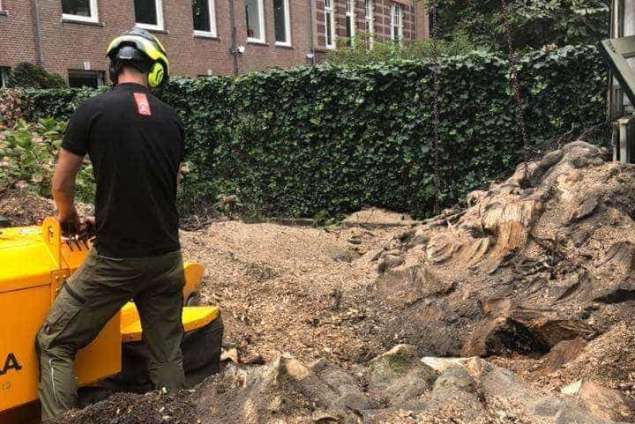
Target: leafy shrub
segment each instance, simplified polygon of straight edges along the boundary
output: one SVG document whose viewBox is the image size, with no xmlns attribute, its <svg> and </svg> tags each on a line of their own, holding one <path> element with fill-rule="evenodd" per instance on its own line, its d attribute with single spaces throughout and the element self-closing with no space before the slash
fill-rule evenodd
<svg viewBox="0 0 635 424">
<path fill-rule="evenodd" d="M 45 118 L 31 125 L 20 119 L 13 128 L 0 133 L 0 192 L 13 187 L 17 187 L 21 189 L 29 189 L 40 195 L 50 197 L 51 193 L 51 181 L 54 170 L 55 162 L 66 126 L 64 122 L 59 122 L 52 118 Z M 92 173 L 92 168 L 89 164 L 81 169 L 77 179 L 77 190 L 78 198 L 83 201 L 92 201 L 94 194 L 94 183 Z"/>
<path fill-rule="evenodd" d="M 28 88 L 37 88 L 42 89 L 61 88 L 66 87 L 66 82 L 60 75 L 47 72 L 43 67 L 26 62 L 24 62 L 17 65 L 10 74 L 9 81 L 9 87 Z"/>
<path fill-rule="evenodd" d="M 358 66 L 327 65 L 249 74 L 237 78 L 221 77 L 174 81 L 158 95 L 177 110 L 186 130 L 188 159 L 192 166 L 184 188 L 189 202 L 214 202 L 218 196 L 233 196 L 247 212 L 271 215 L 312 216 L 325 213 L 332 216 L 368 206 L 384 207 L 421 216 L 432 213 L 434 203 L 448 206 L 473 189 L 512 169 L 522 157 L 522 144 L 508 79 L 510 65 L 499 57 L 482 51 L 443 59 L 438 67 L 440 93 L 435 97 L 433 65 L 425 61 L 396 61 Z M 582 46 L 530 53 L 519 60 L 519 76 L 523 89 L 525 113 L 532 151 L 537 153 L 556 137 L 565 133 L 575 134 L 588 127 L 604 121 L 606 74 L 596 48 Z M 59 118 L 67 118 L 86 91 L 53 90 L 28 92 L 31 119 L 54 114 Z M 436 100 L 440 111 L 439 167 L 434 169 L 432 109 Z"/>
<path fill-rule="evenodd" d="M 508 0 L 509 10 L 509 27 L 514 48 L 524 50 L 541 48 L 547 45 L 562 46 L 580 44 L 595 44 L 600 40 L 609 36 L 609 9 L 608 2 L 604 0 Z M 507 37 L 500 0 L 427 0 L 427 3 L 438 4 L 439 30 L 446 39 L 451 39 L 457 34 L 470 34 L 470 39 L 478 45 L 501 51 L 507 51 Z"/>
<path fill-rule="evenodd" d="M 0 125 L 9 126 L 13 126 L 22 116 L 22 109 L 24 100 L 22 91 L 15 89 L 0 89 Z"/>
<path fill-rule="evenodd" d="M 451 56 L 465 55 L 477 50 L 476 46 L 470 41 L 468 36 L 463 33 L 459 32 L 450 40 L 437 40 L 436 43 L 431 39 L 408 41 L 404 40 L 401 45 L 391 41 L 372 40 L 372 49 L 368 48 L 370 37 L 365 34 L 358 35 L 354 38 L 353 47 L 343 45 L 327 53 L 326 59 L 328 63 L 344 65 L 361 65 L 399 60 L 418 60 L 432 58 L 434 48 L 437 55 L 446 57 Z"/>
</svg>

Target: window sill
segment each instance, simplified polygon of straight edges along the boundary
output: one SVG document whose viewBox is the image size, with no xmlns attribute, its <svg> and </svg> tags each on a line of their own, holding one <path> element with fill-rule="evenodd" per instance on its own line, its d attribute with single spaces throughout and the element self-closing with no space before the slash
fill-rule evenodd
<svg viewBox="0 0 635 424">
<path fill-rule="evenodd" d="M 293 45 L 292 44 L 282 43 L 276 42 L 274 45 L 279 48 L 288 49 L 292 50 L 293 49 Z"/>
<path fill-rule="evenodd" d="M 203 39 L 220 41 L 221 40 L 219 36 L 218 35 L 214 35 L 210 33 L 199 32 L 195 32 L 194 31 L 193 38 L 198 39 Z"/>
<path fill-rule="evenodd" d="M 145 24 L 135 23 L 135 27 L 143 29 L 153 33 L 165 34 L 169 34 L 169 33 L 166 29 L 162 27 L 149 25 Z"/>
<path fill-rule="evenodd" d="M 69 18 L 62 18 L 61 22 L 65 24 L 74 24 L 90 26 L 99 27 L 105 27 L 105 25 L 103 22 L 99 22 L 87 21 Z"/>
<path fill-rule="evenodd" d="M 269 44 L 265 41 L 254 39 L 247 39 L 247 44 L 257 45 L 264 46 L 269 46 Z"/>
</svg>

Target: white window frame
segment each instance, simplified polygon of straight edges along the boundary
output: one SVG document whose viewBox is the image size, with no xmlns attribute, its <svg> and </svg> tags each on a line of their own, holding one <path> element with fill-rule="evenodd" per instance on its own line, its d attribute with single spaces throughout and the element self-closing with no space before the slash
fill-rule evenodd
<svg viewBox="0 0 635 424">
<path fill-rule="evenodd" d="M 101 71 L 89 70 L 82 70 L 68 69 L 68 82 L 70 87 L 71 74 L 76 74 L 81 75 L 81 74 L 94 76 L 96 80 L 98 88 L 103 86 L 105 83 L 105 72 Z"/>
<path fill-rule="evenodd" d="M 216 17 L 215 12 L 215 0 L 206 0 L 209 9 L 210 31 L 203 31 L 194 29 L 194 35 L 196 36 L 213 38 L 217 37 Z"/>
<path fill-rule="evenodd" d="M 291 33 L 290 10 L 289 0 L 283 0 L 284 6 L 284 14 L 285 30 L 286 42 L 275 41 L 275 46 L 281 46 L 288 47 L 292 46 Z M 274 41 L 275 39 L 275 9 L 273 14 L 274 20 Z M 273 0 L 272 3 L 273 5 Z"/>
<path fill-rule="evenodd" d="M 258 11 L 259 15 L 259 25 L 260 33 L 258 37 L 248 37 L 247 42 L 263 44 L 267 43 L 266 42 L 266 34 L 264 14 L 264 0 L 257 0 Z M 245 28 L 248 29 L 248 27 Z"/>
<path fill-rule="evenodd" d="M 325 19 L 324 23 L 325 27 L 325 47 L 328 49 L 336 49 L 336 38 L 335 19 L 334 0 L 324 0 L 324 13 Z M 331 27 L 330 35 L 328 32 L 329 27 L 328 23 L 330 23 L 330 29 Z M 329 34 L 331 39 L 331 44 L 328 43 Z M 327 7 L 327 2 L 331 4 Z"/>
<path fill-rule="evenodd" d="M 163 4 L 163 0 L 154 0 L 155 4 L 157 20 L 157 24 L 156 25 L 141 23 L 136 22 L 136 15 L 135 18 L 135 25 L 136 27 L 150 30 L 163 31 L 164 28 Z M 134 2 L 133 5 L 134 8 Z"/>
<path fill-rule="evenodd" d="M 374 23 L 374 0 L 365 0 L 364 7 L 365 5 L 365 15 L 364 17 L 366 25 L 365 29 L 367 33 L 368 41 L 368 48 L 372 49 L 374 44 L 374 36 L 375 32 Z"/>
<path fill-rule="evenodd" d="M 390 28 L 391 40 L 396 41 L 401 44 L 403 40 L 403 7 L 399 4 L 393 3 L 391 10 L 391 23 Z M 394 29 L 397 24 L 398 26 L 398 38 L 399 39 L 395 40 L 395 33 Z M 395 20 L 398 19 L 398 22 Z M 396 12 L 399 11 L 399 13 Z"/>
<path fill-rule="evenodd" d="M 345 0 L 345 15 L 346 19 L 350 19 L 351 24 L 351 28 L 350 35 L 347 34 L 349 41 L 349 45 L 352 47 L 354 43 L 353 43 L 355 36 L 356 31 L 355 18 L 355 0 Z M 345 21 L 346 28 L 344 29 L 349 30 L 346 21 Z"/>
<path fill-rule="evenodd" d="M 89 0 L 89 4 L 91 15 L 89 17 L 78 15 L 62 13 L 62 19 L 68 21 L 72 21 L 94 23 L 99 23 L 98 4 L 97 0 Z M 2 10 L 2 4 L 0 0 L 0 10 Z M 62 1 L 60 0 L 60 5 Z"/>
</svg>

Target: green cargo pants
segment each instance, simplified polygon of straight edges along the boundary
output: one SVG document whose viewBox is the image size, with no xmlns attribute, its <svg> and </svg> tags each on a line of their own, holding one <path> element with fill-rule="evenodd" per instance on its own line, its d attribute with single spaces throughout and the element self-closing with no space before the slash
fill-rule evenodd
<svg viewBox="0 0 635 424">
<path fill-rule="evenodd" d="M 148 367 L 153 384 L 158 388 L 177 389 L 185 385 L 181 347 L 183 332 L 181 317 L 183 300 L 182 289 L 185 282 L 181 252 L 175 252 L 155 257 L 141 258 L 113 258 L 101 256 L 93 249 L 83 264 L 63 286 L 37 336 L 36 345 L 40 360 L 39 394 L 42 407 L 42 416 L 44 420 L 56 417 L 78 405 L 77 387 L 73 370 L 73 361 L 78 350 L 88 345 L 99 333 L 105 325 L 128 300 L 134 299 L 140 315 L 143 332 L 143 339 L 148 348 L 150 356 Z"/>
</svg>

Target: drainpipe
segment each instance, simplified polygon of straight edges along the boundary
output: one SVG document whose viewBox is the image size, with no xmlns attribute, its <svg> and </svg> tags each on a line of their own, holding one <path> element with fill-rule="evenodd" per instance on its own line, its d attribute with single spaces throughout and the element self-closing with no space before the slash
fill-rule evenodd
<svg viewBox="0 0 635 424">
<path fill-rule="evenodd" d="M 42 50 L 41 45 L 41 38 L 40 17 L 38 0 L 32 0 L 32 11 L 34 34 L 34 41 L 36 53 L 36 63 L 40 66 L 44 66 L 44 59 Z"/>
<path fill-rule="evenodd" d="M 239 73 L 239 63 L 238 58 L 241 53 L 240 52 L 237 45 L 237 31 L 235 13 L 235 7 L 234 0 L 229 0 L 230 10 L 230 19 L 232 27 L 231 32 L 231 42 L 230 53 L 233 57 L 233 73 L 236 77 Z"/>
</svg>

